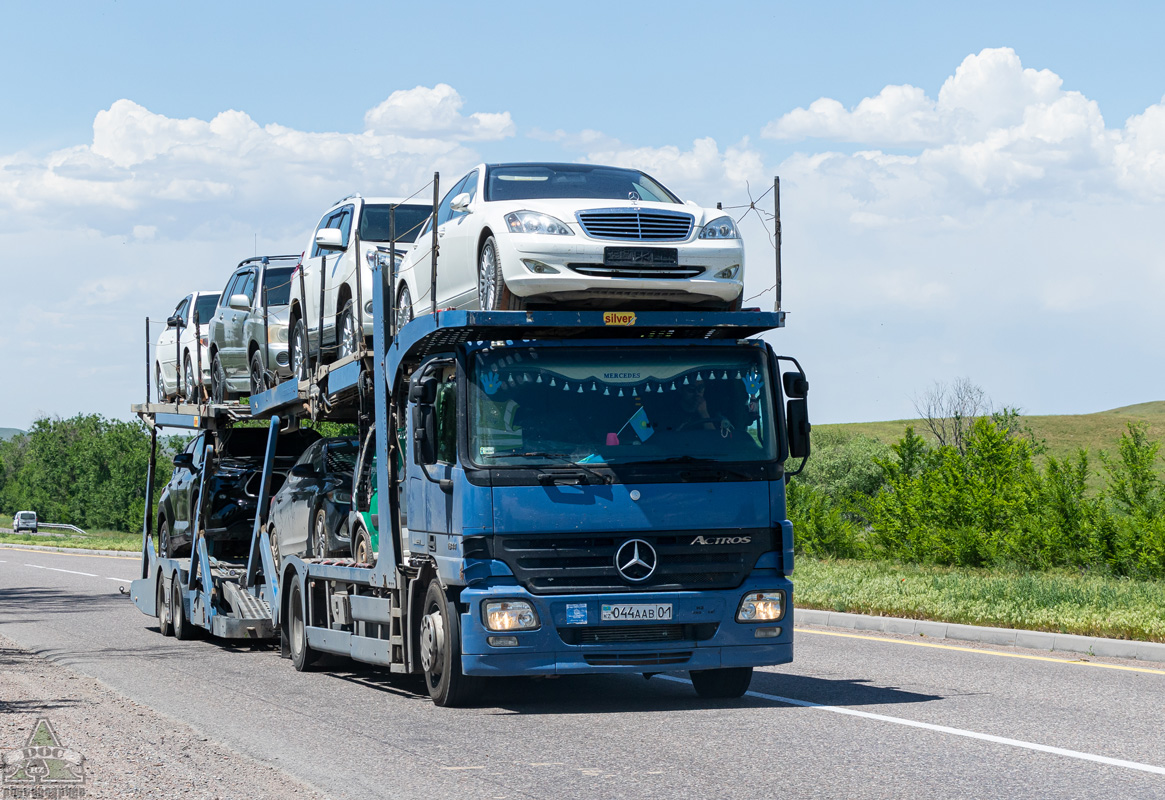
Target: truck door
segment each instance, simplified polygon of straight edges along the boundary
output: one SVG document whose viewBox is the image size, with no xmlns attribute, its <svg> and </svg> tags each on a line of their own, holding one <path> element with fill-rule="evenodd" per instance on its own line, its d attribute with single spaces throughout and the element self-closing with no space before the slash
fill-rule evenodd
<svg viewBox="0 0 1165 800">
<path fill-rule="evenodd" d="M 436 440 L 436 461 L 432 464 L 422 465 L 415 463 L 415 437 L 409 436 L 410 456 L 406 467 L 408 478 L 406 492 L 411 551 L 424 550 L 429 533 L 444 534 L 452 533 L 453 507 L 452 494 L 442 489 L 441 482 L 451 480 L 457 457 L 457 404 L 456 371 L 451 363 L 420 373 L 437 375 L 439 382 L 434 404 Z M 410 413 L 410 429 L 417 424 L 417 413 Z"/>
</svg>

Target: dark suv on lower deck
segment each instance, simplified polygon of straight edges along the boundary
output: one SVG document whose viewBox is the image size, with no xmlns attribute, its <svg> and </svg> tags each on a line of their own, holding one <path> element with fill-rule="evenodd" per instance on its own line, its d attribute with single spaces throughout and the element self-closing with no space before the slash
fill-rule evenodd
<svg viewBox="0 0 1165 800">
<path fill-rule="evenodd" d="M 240 555 L 245 552 L 252 535 L 268 433 L 265 428 L 235 428 L 217 433 L 201 432 L 174 459 L 174 474 L 162 492 L 158 505 L 158 532 L 159 554 L 163 557 L 188 556 L 195 533 L 195 521 L 208 445 L 213 445 L 211 472 L 206 475 L 205 491 L 210 499 L 202 525 L 212 554 L 218 556 Z M 320 437 L 315 432 L 307 429 L 279 436 L 270 495 L 282 485 L 287 470 L 305 449 Z"/>
</svg>

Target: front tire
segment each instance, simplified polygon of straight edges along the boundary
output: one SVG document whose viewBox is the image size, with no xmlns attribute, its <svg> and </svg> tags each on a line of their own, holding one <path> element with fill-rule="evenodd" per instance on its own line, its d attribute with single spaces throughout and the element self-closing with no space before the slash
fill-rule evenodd
<svg viewBox="0 0 1165 800">
<path fill-rule="evenodd" d="M 161 558 L 169 558 L 172 556 L 168 522 L 164 519 L 159 526 L 158 539 L 158 551 Z"/>
<path fill-rule="evenodd" d="M 156 379 L 157 399 L 159 403 L 165 403 L 170 397 L 166 389 L 165 383 L 162 370 L 160 363 L 156 362 Z"/>
<path fill-rule="evenodd" d="M 306 325 L 302 319 L 297 317 L 293 319 L 291 336 L 289 338 L 289 362 L 294 380 L 307 380 L 309 376 L 308 349 L 308 342 Z"/>
<path fill-rule="evenodd" d="M 289 618 L 287 623 L 290 654 L 295 669 L 301 672 L 308 671 L 318 655 L 308 644 L 306 630 L 306 610 L 300 577 L 296 575 L 292 580 L 289 597 Z"/>
<path fill-rule="evenodd" d="M 201 381 L 195 379 L 194 371 L 189 354 L 187 353 L 184 359 L 184 382 L 185 398 L 188 403 L 196 405 L 201 403 Z"/>
<path fill-rule="evenodd" d="M 170 611 L 170 606 L 167 595 L 165 591 L 165 582 L 163 576 L 159 573 L 156 589 L 156 616 L 158 621 L 160 633 L 164 636 L 168 637 L 173 635 L 172 617 Z"/>
<path fill-rule="evenodd" d="M 413 320 L 414 316 L 411 296 L 407 285 L 402 284 L 397 298 L 396 315 L 396 327 L 398 331 L 406 324 Z"/>
<path fill-rule="evenodd" d="M 354 312 L 354 302 L 350 299 L 345 303 L 337 322 L 337 329 L 339 337 L 339 342 L 337 359 L 355 354 L 359 349 L 362 342 L 361 332 L 357 332 L 357 325 Z"/>
<path fill-rule="evenodd" d="M 375 564 L 375 557 L 372 548 L 371 538 L 369 533 L 362 524 L 359 524 L 356 531 L 352 546 L 352 554 L 355 561 L 360 564 Z"/>
<path fill-rule="evenodd" d="M 738 667 L 693 671 L 689 672 L 692 683 L 698 695 L 705 698 L 735 699 L 743 696 L 747 691 L 752 679 L 753 667 Z"/>
<path fill-rule="evenodd" d="M 325 509 L 319 509 L 315 517 L 312 531 L 311 554 L 313 557 L 324 558 L 330 556 L 330 550 L 328 546 L 327 523 L 327 517 Z"/>
<path fill-rule="evenodd" d="M 459 619 L 455 603 L 451 602 L 437 579 L 433 579 L 426 592 L 419 634 L 421 664 L 427 688 L 434 704 L 444 707 L 456 707 L 464 704 L 476 695 L 480 687 L 480 679 L 462 674 L 461 661 Z"/>
<path fill-rule="evenodd" d="M 255 350 L 252 354 L 249 363 L 250 392 L 252 396 L 263 393 L 271 387 L 268 381 L 266 371 L 264 367 L 262 356 L 260 350 Z"/>
<path fill-rule="evenodd" d="M 222 404 L 227 402 L 230 398 L 230 394 L 226 386 L 226 376 L 221 364 L 217 351 L 211 357 L 211 388 L 210 392 L 211 396 L 211 402 L 214 404 Z"/>
<path fill-rule="evenodd" d="M 482 246 L 479 257 L 478 279 L 479 301 L 481 309 L 486 311 L 505 310 L 522 310 L 525 306 L 524 300 L 512 294 L 505 283 L 495 238 L 489 235 Z"/>
</svg>

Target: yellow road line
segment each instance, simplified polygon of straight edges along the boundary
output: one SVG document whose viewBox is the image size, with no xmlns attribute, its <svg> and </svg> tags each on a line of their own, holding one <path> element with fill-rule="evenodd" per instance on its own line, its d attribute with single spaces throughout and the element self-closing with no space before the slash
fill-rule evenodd
<svg viewBox="0 0 1165 800">
<path fill-rule="evenodd" d="M 140 556 L 118 556 L 78 553 L 73 553 L 49 550 L 32 550 L 20 548 L 15 548 L 5 547 L 0 543 L 0 549 L 10 552 L 17 552 L 29 554 L 67 555 L 68 556 L 88 558 L 99 558 L 140 561 Z"/>
<path fill-rule="evenodd" d="M 919 647 L 924 647 L 996 656 L 1102 668 L 1165 675 L 1165 670 L 1125 666 L 1078 660 L 1065 659 L 1005 652 L 990 650 L 880 637 L 818 630 L 796 627 L 796 632 L 803 633 L 857 639 Z"/>
</svg>

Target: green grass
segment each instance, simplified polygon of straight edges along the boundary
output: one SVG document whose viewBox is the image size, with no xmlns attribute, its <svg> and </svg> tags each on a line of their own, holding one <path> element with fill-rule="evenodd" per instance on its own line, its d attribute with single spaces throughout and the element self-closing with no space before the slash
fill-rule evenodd
<svg viewBox="0 0 1165 800">
<path fill-rule="evenodd" d="M 798 556 L 794 578 L 795 605 L 800 607 L 1007 628 L 1057 632 L 1100 637 L 1165 642 L 1165 581 L 1139 581 L 1066 572 L 1008 572 L 900 564 L 882 561 L 822 561 Z"/>
<path fill-rule="evenodd" d="M 58 547 L 136 552 L 141 546 L 141 534 L 110 531 L 91 531 L 88 536 L 82 536 L 69 531 L 61 531 L 62 536 L 35 536 L 25 533 L 18 534 L 0 533 L 0 544 L 16 544 Z M 0 517 L 0 527 L 11 527 L 11 517 Z M 56 532 L 41 528 L 41 532 Z"/>
</svg>

